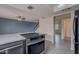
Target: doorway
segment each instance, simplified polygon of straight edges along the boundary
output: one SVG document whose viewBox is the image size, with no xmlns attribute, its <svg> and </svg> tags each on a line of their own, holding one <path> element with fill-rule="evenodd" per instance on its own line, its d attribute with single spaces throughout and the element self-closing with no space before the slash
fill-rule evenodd
<svg viewBox="0 0 79 59">
<path fill-rule="evenodd" d="M 62 33 L 61 32 L 62 28 L 61 30 L 62 27 L 61 20 L 56 18 L 54 20 L 54 30 L 55 34 L 54 32 L 55 37 L 54 35 L 55 39 L 55 41 L 54 39 L 55 43 L 54 41 L 55 45 L 59 45 L 59 43 L 61 40 L 61 35 Z"/>
<path fill-rule="evenodd" d="M 54 17 L 54 38 L 55 50 L 59 52 L 55 52 L 58 53 L 69 53 L 67 54 L 72 53 L 73 53 L 70 48 L 71 48 L 71 14 L 70 13 L 66 14 L 65 14 L 57 16 Z"/>
<path fill-rule="evenodd" d="M 58 40 L 60 41 L 63 40 L 71 39 L 71 14 L 69 13 L 67 14 L 65 14 L 57 16 L 54 17 L 54 39 L 55 45 Z"/>
<path fill-rule="evenodd" d="M 64 19 L 63 20 L 63 26 L 62 30 L 63 28 L 63 32 L 64 36 L 63 34 L 64 40 L 70 40 L 71 38 L 71 23 L 70 18 L 66 18 Z"/>
</svg>

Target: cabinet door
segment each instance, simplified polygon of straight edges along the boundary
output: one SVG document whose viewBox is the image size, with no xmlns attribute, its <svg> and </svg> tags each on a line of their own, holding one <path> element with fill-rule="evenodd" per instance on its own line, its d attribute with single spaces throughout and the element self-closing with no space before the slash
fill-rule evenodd
<svg viewBox="0 0 79 59">
<path fill-rule="evenodd" d="M 23 45 L 20 46 L 16 47 L 15 47 L 8 50 L 8 54 L 23 54 L 24 52 Z"/>
<path fill-rule="evenodd" d="M 0 54 L 6 54 L 6 51 L 1 51 Z"/>
</svg>

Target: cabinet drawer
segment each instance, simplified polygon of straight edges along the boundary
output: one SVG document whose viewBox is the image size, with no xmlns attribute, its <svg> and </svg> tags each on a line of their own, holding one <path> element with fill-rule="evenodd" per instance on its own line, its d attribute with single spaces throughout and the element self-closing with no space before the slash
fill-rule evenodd
<svg viewBox="0 0 79 59">
<path fill-rule="evenodd" d="M 0 54 L 6 54 L 6 51 L 1 51 Z"/>
<path fill-rule="evenodd" d="M 24 52 L 23 45 L 22 45 L 15 47 L 7 50 L 8 52 L 8 54 L 24 54 Z"/>
<path fill-rule="evenodd" d="M 15 46 L 21 44 L 23 44 L 23 40 L 18 41 L 14 42 L 13 42 L 1 45 L 0 46 L 0 50 L 10 47 Z"/>
</svg>

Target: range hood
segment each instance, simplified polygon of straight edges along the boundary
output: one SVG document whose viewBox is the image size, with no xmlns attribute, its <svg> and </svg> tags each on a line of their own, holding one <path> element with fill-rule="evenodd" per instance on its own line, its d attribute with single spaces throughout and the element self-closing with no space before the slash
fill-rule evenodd
<svg viewBox="0 0 79 59">
<path fill-rule="evenodd" d="M 24 33 L 31 32 L 35 32 L 39 26 L 39 21 L 35 22 L 31 21 L 33 22 L 29 21 L 18 21 L 13 19 L 1 18 L 0 19 L 0 34 L 7 34 L 18 33 L 22 33 L 26 32 Z"/>
</svg>

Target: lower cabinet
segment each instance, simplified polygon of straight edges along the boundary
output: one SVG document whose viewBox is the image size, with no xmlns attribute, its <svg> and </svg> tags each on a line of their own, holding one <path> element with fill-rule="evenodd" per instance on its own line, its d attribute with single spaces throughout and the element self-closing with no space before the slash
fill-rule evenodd
<svg viewBox="0 0 79 59">
<path fill-rule="evenodd" d="M 0 45 L 0 54 L 39 54 L 44 51 L 45 47 L 45 40 L 40 41 L 36 43 L 29 45 L 26 44 L 26 40 L 22 41 L 24 40 L 20 41 L 19 41 L 6 44 L 2 45 Z"/>
<path fill-rule="evenodd" d="M 23 53 L 24 48 L 23 50 L 23 45 L 17 47 L 15 47 L 11 49 L 9 49 L 7 53 L 10 54 L 23 54 L 24 52 Z"/>
<path fill-rule="evenodd" d="M 0 54 L 6 54 L 6 51 L 1 51 Z"/>
<path fill-rule="evenodd" d="M 19 45 L 21 46 L 15 46 L 17 47 L 14 46 L 7 48 L 0 52 L 0 54 L 24 54 L 24 50 L 23 45 Z"/>
<path fill-rule="evenodd" d="M 26 44 L 25 40 L 23 41 L 19 41 L 6 44 L 0 46 L 0 50 L 1 48 L 0 53 L 1 54 L 25 54 L 26 52 L 25 48 L 26 50 Z"/>
</svg>

